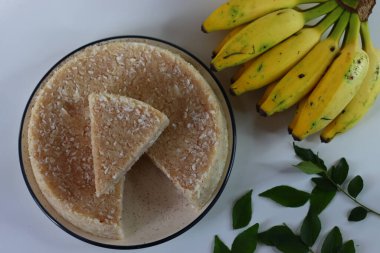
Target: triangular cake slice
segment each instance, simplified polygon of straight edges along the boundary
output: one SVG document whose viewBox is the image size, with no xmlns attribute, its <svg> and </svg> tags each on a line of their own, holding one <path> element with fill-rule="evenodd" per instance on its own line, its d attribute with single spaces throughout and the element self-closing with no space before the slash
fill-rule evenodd
<svg viewBox="0 0 380 253">
<path fill-rule="evenodd" d="M 138 159 L 157 139 L 169 123 L 167 116 L 146 103 L 130 98 L 124 96 L 114 95 L 104 93 L 98 94 L 93 93 L 89 95 L 89 106 L 91 125 L 91 141 L 94 166 L 96 196 L 109 193 L 115 185 L 125 174 Z"/>
</svg>

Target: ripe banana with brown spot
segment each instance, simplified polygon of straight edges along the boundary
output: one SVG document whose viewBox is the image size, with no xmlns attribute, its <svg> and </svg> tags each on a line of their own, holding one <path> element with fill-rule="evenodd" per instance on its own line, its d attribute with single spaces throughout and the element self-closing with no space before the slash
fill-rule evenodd
<svg viewBox="0 0 380 253">
<path fill-rule="evenodd" d="M 273 83 L 268 85 L 268 86 L 261 98 L 260 97 L 259 103 L 266 99 L 274 88 L 275 88 L 276 84 L 276 82 Z M 259 107 L 257 107 L 257 111 L 261 114 L 261 113 L 259 109 Z M 266 116 L 265 114 L 261 116 Z"/>
<path fill-rule="evenodd" d="M 247 61 L 249 62 L 244 63 L 233 75 L 231 79 L 231 84 L 237 81 L 242 75 L 250 66 L 252 63 L 252 61 Z"/>
<path fill-rule="evenodd" d="M 311 91 L 322 77 L 337 55 L 340 51 L 339 46 L 339 42 L 345 30 L 350 18 L 350 14 L 346 11 L 340 18 L 334 27 L 330 35 L 324 40 L 320 42 L 295 66 L 284 76 L 272 90 L 268 97 L 258 104 L 261 112 L 269 116 L 289 108 L 298 102 Z"/>
<path fill-rule="evenodd" d="M 298 32 L 294 35 L 257 58 L 253 59 L 248 69 L 244 71 L 238 80 L 231 85 L 231 92 L 236 95 L 242 94 L 248 91 L 258 89 L 281 78 L 315 46 L 319 42 L 322 35 L 341 15 L 344 9 L 338 7 L 323 19 L 317 26 L 310 28 L 305 28 Z"/>
<path fill-rule="evenodd" d="M 249 24 L 236 34 L 224 45 L 220 51 L 212 61 L 211 66 L 213 69 L 219 71 L 225 68 L 236 66 L 246 62 L 260 55 L 292 35 L 302 29 L 307 22 L 313 19 L 330 12 L 337 7 L 337 3 L 334 1 L 329 1 L 327 2 L 304 12 L 292 9 L 284 9 L 266 15 L 256 20 Z"/>
<path fill-rule="evenodd" d="M 294 126 L 295 126 L 300 116 L 301 108 L 303 108 L 305 105 L 307 101 L 307 97 L 302 98 L 300 101 L 297 105 L 296 111 L 292 121 L 291 122 L 288 127 L 288 133 L 291 134 L 292 134 Z"/>
<path fill-rule="evenodd" d="M 319 131 L 328 125 L 333 119 L 339 115 L 356 94 L 365 78 L 368 70 L 369 62 L 367 53 L 363 51 L 359 45 L 360 20 L 357 14 L 352 14 L 350 20 L 348 34 L 345 39 L 345 43 L 341 53 L 308 98 L 306 104 L 301 108 L 300 114 L 298 119 L 295 123 L 292 134 L 295 140 L 301 140 L 310 135 Z"/>
<path fill-rule="evenodd" d="M 214 58 L 220 51 L 227 42 L 235 35 L 243 29 L 246 25 L 242 25 L 240 26 L 239 26 L 230 31 L 223 39 L 215 48 L 212 53 L 212 58 Z"/>
<path fill-rule="evenodd" d="M 380 52 L 375 49 L 371 40 L 367 21 L 366 23 L 362 23 L 361 30 L 363 40 L 364 48 L 369 57 L 369 68 L 368 73 L 358 92 L 349 104 L 345 108 L 341 114 L 336 118 L 325 128 L 321 135 L 321 140 L 324 142 L 329 142 L 338 134 L 344 133 L 355 126 L 372 107 L 380 91 Z"/>
<path fill-rule="evenodd" d="M 290 8 L 294 7 L 299 4 L 311 3 L 315 3 L 326 2 L 327 0 L 257 0 L 230 0 L 220 6 L 211 13 L 204 22 L 201 29 L 205 32 L 210 32 L 220 30 L 225 30 L 229 29 L 234 28 L 240 25 L 256 19 L 274 11 L 286 8 Z"/>
</svg>

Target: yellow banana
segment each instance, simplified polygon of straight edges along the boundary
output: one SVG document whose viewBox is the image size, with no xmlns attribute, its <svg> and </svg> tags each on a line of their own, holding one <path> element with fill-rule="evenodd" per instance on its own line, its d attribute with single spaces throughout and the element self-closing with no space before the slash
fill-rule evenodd
<svg viewBox="0 0 380 253">
<path fill-rule="evenodd" d="M 213 69 L 219 71 L 225 68 L 239 65 L 263 53 L 303 28 L 304 24 L 313 19 L 331 11 L 338 5 L 335 1 L 330 1 L 306 11 L 299 11 L 292 9 L 284 9 L 271 13 L 256 20 L 249 24 L 236 34 L 224 45 L 220 51 L 212 61 L 211 66 Z"/>
<path fill-rule="evenodd" d="M 254 59 L 249 67 L 236 82 L 232 84 L 231 89 L 232 93 L 236 95 L 242 94 L 248 91 L 258 89 L 282 77 L 316 45 L 320 40 L 322 34 L 339 18 L 343 11 L 343 8 L 338 7 L 316 26 L 311 28 L 305 28 L 300 31 L 288 39 L 273 48 L 264 54 L 261 55 Z"/>
<path fill-rule="evenodd" d="M 212 58 L 214 58 L 219 52 L 226 43 L 235 35 L 243 29 L 246 25 L 242 25 L 240 26 L 239 26 L 230 31 L 217 46 L 213 51 L 212 54 Z"/>
<path fill-rule="evenodd" d="M 233 83 L 237 81 L 242 75 L 250 66 L 252 63 L 252 61 L 249 61 L 245 63 L 240 67 L 239 68 L 234 74 L 231 79 L 231 83 Z"/>
<path fill-rule="evenodd" d="M 201 29 L 205 32 L 210 32 L 220 30 L 225 30 L 233 28 L 263 16 L 271 12 L 282 9 L 287 8 L 291 8 L 299 4 L 310 3 L 322 2 L 326 2 L 327 0 L 258 0 L 230 0 L 219 7 L 213 12 L 209 16 L 204 22 Z"/>
<path fill-rule="evenodd" d="M 349 104 L 345 108 L 342 113 L 329 124 L 324 130 L 321 135 L 321 140 L 324 142 L 329 142 L 338 134 L 344 133 L 356 125 L 371 108 L 380 90 L 380 52 L 375 49 L 372 43 L 367 22 L 364 22 L 361 27 L 361 31 L 364 44 L 364 49 L 367 53 L 369 57 L 369 69 L 366 77 L 358 92 Z"/>
<path fill-rule="evenodd" d="M 261 100 L 265 100 L 268 97 L 270 93 L 274 88 L 276 86 L 276 82 L 273 83 L 268 85 L 268 86 L 261 98 L 260 97 L 259 103 L 263 101 Z M 261 115 L 261 112 L 258 107 L 257 110 Z M 265 116 L 264 114 L 263 116 Z"/>
<path fill-rule="evenodd" d="M 301 108 L 303 108 L 305 105 L 307 101 L 307 97 L 306 97 L 302 99 L 301 99 L 297 106 L 296 110 L 295 115 L 293 118 L 292 122 L 289 124 L 288 129 L 289 134 L 292 134 L 294 126 L 295 126 L 300 116 Z"/>
<path fill-rule="evenodd" d="M 326 70 L 331 64 L 339 52 L 339 42 L 350 18 L 350 14 L 346 11 L 341 17 L 328 38 L 318 43 L 304 58 L 281 79 L 269 95 L 259 106 L 262 113 L 267 115 L 271 115 L 289 108 L 300 101 L 303 97 L 311 91 L 322 77 Z"/>
<path fill-rule="evenodd" d="M 295 140 L 301 140 L 309 135 L 319 131 L 330 123 L 342 111 L 355 95 L 367 74 L 369 62 L 368 55 L 359 47 L 359 39 L 360 21 L 357 14 L 351 14 L 348 33 L 345 39 L 345 43 L 341 53 L 331 66 L 325 75 L 308 98 L 307 102 L 301 109 L 299 117 L 294 126 L 292 134 Z"/>
</svg>

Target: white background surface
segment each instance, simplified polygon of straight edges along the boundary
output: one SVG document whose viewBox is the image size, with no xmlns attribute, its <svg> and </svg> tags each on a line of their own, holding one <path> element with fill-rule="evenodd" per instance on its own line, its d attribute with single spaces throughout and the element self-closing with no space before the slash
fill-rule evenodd
<svg viewBox="0 0 380 253">
<path fill-rule="evenodd" d="M 50 67 L 69 52 L 91 41 L 111 36 L 132 34 L 152 36 L 170 41 L 192 52 L 208 64 L 211 50 L 224 33 L 204 34 L 199 30 L 203 19 L 224 0 L 129 0 L 119 1 L 82 0 L 78 1 L 0 0 L 0 187 L 0 252 L 112 252 L 82 242 L 67 234 L 52 223 L 39 209 L 28 192 L 23 180 L 19 165 L 17 146 L 19 125 L 25 105 L 34 87 Z M 235 111 L 238 141 L 235 165 L 226 188 L 219 201 L 203 220 L 186 233 L 164 244 L 135 252 L 147 253 L 182 252 L 212 252 L 213 236 L 218 233 L 229 246 L 238 231 L 232 231 L 230 214 L 233 201 L 250 188 L 254 189 L 254 209 L 253 222 L 261 222 L 261 230 L 285 222 L 296 230 L 307 211 L 307 206 L 296 209 L 282 208 L 267 200 L 258 198 L 257 194 L 271 187 L 281 184 L 289 184 L 295 187 L 311 190 L 312 186 L 307 177 L 290 166 L 297 162 L 291 147 L 292 139 L 287 133 L 287 124 L 291 119 L 291 112 L 268 118 L 261 118 L 255 111 L 255 104 L 258 98 L 258 93 L 231 99 Z M 320 144 L 318 136 L 300 144 L 315 149 L 330 164 L 344 155 L 351 166 L 351 177 L 360 172 L 365 181 L 365 188 L 360 199 L 380 211 L 380 170 L 379 166 L 380 156 L 379 144 L 380 102 L 359 126 L 343 137 L 338 138 L 328 145 Z M 380 252 L 380 219 L 371 215 L 361 223 L 349 223 L 346 218 L 347 213 L 353 205 L 339 194 L 321 217 L 323 229 L 322 238 L 335 224 L 341 228 L 345 240 L 354 239 L 357 246 L 357 252 Z M 380 48 L 380 32 L 375 24 L 380 24 L 380 6 L 378 4 L 371 19 L 372 31 L 376 46 Z M 226 88 L 230 74 L 228 71 L 218 74 Z M 271 248 L 259 247 L 257 252 L 274 252 Z"/>
</svg>

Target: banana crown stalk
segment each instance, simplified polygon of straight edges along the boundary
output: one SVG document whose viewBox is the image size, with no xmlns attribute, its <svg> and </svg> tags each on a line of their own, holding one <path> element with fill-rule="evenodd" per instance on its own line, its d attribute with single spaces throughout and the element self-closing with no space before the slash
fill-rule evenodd
<svg viewBox="0 0 380 253">
<path fill-rule="evenodd" d="M 258 0 L 230 0 L 219 7 L 207 17 L 207 19 L 203 22 L 202 29 L 205 32 L 210 32 L 220 30 L 225 30 L 229 29 L 234 28 L 240 25 L 256 19 L 271 12 L 286 8 L 291 8 L 299 4 L 315 2 L 326 2 L 327 0 Z"/>
<path fill-rule="evenodd" d="M 232 84 L 231 89 L 233 94 L 239 95 L 248 91 L 257 89 L 277 80 L 285 74 L 299 61 L 318 43 L 323 33 L 341 16 L 343 9 L 338 7 L 328 15 L 318 24 L 314 27 L 310 28 L 305 28 L 286 40 L 268 51 L 267 53 L 263 54 L 252 60 L 252 64 L 244 72 L 236 82 Z"/>
<path fill-rule="evenodd" d="M 328 37 L 330 39 L 339 42 L 344 32 L 345 31 L 350 20 L 351 15 L 350 13 L 345 11 L 341 17 L 332 30 Z"/>
<path fill-rule="evenodd" d="M 368 55 L 369 59 L 369 69 L 367 75 L 362 84 L 358 92 L 349 104 L 345 107 L 344 111 L 327 126 L 321 135 L 321 140 L 324 142 L 329 142 L 338 134 L 344 133 L 355 126 L 371 108 L 380 90 L 380 58 L 372 43 L 370 36 L 368 24 L 367 22 L 361 24 L 361 32 L 364 49 Z"/>
<path fill-rule="evenodd" d="M 299 118 L 294 127 L 292 135 L 297 140 L 301 139 L 320 130 L 329 124 L 346 106 L 352 99 L 358 91 L 367 73 L 369 63 L 368 56 L 359 46 L 359 39 L 360 21 L 357 14 L 352 14 L 350 19 L 349 30 L 345 38 L 344 47 L 340 54 L 315 89 L 308 98 L 307 102 L 301 110 Z"/>
<path fill-rule="evenodd" d="M 261 103 L 258 103 L 258 107 L 262 114 L 271 115 L 289 108 L 298 102 L 311 91 L 322 77 L 326 70 L 339 52 L 339 42 L 342 35 L 346 28 L 350 18 L 350 13 L 344 12 L 334 27 L 328 38 L 320 42 L 295 66 L 285 75 L 281 79 L 272 90 L 266 99 L 263 99 Z"/>
<path fill-rule="evenodd" d="M 308 21 L 330 12 L 337 7 L 337 3 L 334 1 L 329 1 L 303 12 L 292 9 L 285 9 L 274 12 L 264 16 L 256 20 L 249 24 L 236 34 L 224 45 L 220 51 L 212 61 L 211 65 L 213 69 L 219 71 L 225 68 L 235 66 L 243 63 L 263 53 L 303 28 Z"/>
</svg>

